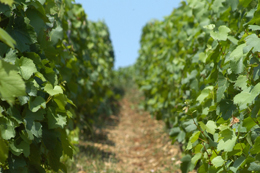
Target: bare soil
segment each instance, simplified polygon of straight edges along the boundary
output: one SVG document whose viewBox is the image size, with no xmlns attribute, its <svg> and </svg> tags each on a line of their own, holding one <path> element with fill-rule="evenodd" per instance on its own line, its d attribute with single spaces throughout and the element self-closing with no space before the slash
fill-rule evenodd
<svg viewBox="0 0 260 173">
<path fill-rule="evenodd" d="M 103 155 L 105 168 L 101 168 L 106 172 L 140 173 L 156 172 L 159 173 L 177 173 L 181 172 L 179 169 L 180 164 L 181 152 L 178 145 L 173 145 L 169 137 L 164 128 L 164 122 L 153 119 L 149 113 L 137 109 L 139 98 L 135 98 L 131 93 L 120 101 L 121 109 L 118 116 L 111 116 L 104 121 L 104 128 L 100 129 L 99 128 L 95 129 L 95 135 L 98 136 L 95 141 L 80 141 L 80 147 L 90 150 L 97 150 Z M 77 165 L 79 173 L 85 173 L 84 166 L 81 162 Z M 95 164 L 92 160 L 92 165 Z M 85 162 L 91 162 L 90 160 Z"/>
</svg>

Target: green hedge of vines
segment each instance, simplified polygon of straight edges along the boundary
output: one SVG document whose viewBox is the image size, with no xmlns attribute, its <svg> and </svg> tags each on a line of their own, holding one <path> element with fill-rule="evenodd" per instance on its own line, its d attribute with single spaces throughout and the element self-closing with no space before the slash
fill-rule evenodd
<svg viewBox="0 0 260 173">
<path fill-rule="evenodd" d="M 111 84 L 110 80 L 114 61 L 113 51 L 107 26 L 102 22 L 91 22 L 86 19 L 86 15 L 81 5 L 75 4 L 73 0 L 0 0 L 0 172 L 44 172 L 48 170 L 66 172 L 66 166 L 60 161 L 63 156 L 73 157 L 73 146 L 69 134 L 83 119 L 86 124 L 91 124 L 93 117 L 103 112 L 106 105 L 106 100 L 112 97 L 113 93 L 110 88 Z"/>
<path fill-rule="evenodd" d="M 147 24 L 142 31 L 140 55 L 136 64 L 138 78 L 137 82 L 146 96 L 146 108 L 159 119 L 163 119 L 170 130 L 170 135 L 173 140 L 182 143 L 186 154 L 182 159 L 181 170 L 185 172 L 195 169 L 199 172 L 242 172 L 260 172 L 260 118 L 259 114 L 260 106 L 260 37 L 260 3 L 255 0 L 189 0 L 181 2 L 181 5 L 162 21 L 154 21 Z"/>
</svg>

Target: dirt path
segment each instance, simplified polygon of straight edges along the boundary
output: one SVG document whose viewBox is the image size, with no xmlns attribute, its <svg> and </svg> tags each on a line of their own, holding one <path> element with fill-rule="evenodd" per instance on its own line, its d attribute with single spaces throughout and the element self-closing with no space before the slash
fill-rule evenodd
<svg viewBox="0 0 260 173">
<path fill-rule="evenodd" d="M 104 138 L 95 142 L 81 142 L 80 146 L 92 146 L 107 154 L 107 158 L 105 161 L 105 169 L 109 169 L 113 168 L 114 172 L 138 173 L 157 172 L 167 173 L 180 172 L 178 169 L 180 162 L 179 160 L 181 156 L 179 148 L 175 145 L 172 145 L 168 135 L 164 130 L 164 122 L 152 119 L 151 117 L 147 112 L 143 112 L 133 109 L 134 104 L 125 97 L 121 102 L 121 108 L 119 116 L 111 116 L 110 120 L 105 121 L 106 125 L 102 130 L 98 130 L 95 132 Z"/>
</svg>

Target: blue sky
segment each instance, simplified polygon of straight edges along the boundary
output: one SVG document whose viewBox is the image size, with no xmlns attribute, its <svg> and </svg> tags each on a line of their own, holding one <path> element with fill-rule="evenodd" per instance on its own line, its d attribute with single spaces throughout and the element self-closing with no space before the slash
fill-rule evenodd
<svg viewBox="0 0 260 173">
<path fill-rule="evenodd" d="M 163 20 L 163 17 L 169 15 L 173 9 L 179 6 L 181 0 L 75 0 L 76 3 L 80 3 L 83 7 L 88 16 L 88 20 L 96 21 L 100 20 L 104 21 L 108 26 L 115 54 L 115 69 L 116 69 L 134 64 L 138 56 L 138 51 L 140 47 L 139 41 L 141 37 L 142 28 L 145 24 L 153 19 Z"/>
</svg>

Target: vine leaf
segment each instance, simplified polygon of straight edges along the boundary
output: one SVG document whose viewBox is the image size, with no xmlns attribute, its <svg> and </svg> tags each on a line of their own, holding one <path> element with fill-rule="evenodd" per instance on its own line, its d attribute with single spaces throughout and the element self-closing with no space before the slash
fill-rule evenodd
<svg viewBox="0 0 260 173">
<path fill-rule="evenodd" d="M 225 63 L 231 60 L 232 61 L 238 62 L 237 61 L 242 57 L 245 55 L 243 51 L 243 49 L 246 45 L 246 43 L 242 44 L 236 47 L 237 48 L 233 50 L 229 56 L 226 57 L 229 57 L 225 59 Z"/>
<path fill-rule="evenodd" d="M 221 156 L 218 156 L 213 159 L 212 160 L 212 164 L 217 168 L 223 165 L 225 162 Z"/>
<path fill-rule="evenodd" d="M 48 109 L 47 113 L 48 125 L 49 129 L 52 129 L 60 127 L 62 128 L 66 125 L 67 121 L 67 117 L 55 112 L 55 110 L 49 109 Z"/>
<path fill-rule="evenodd" d="M 10 150 L 14 155 L 18 156 L 23 153 L 24 156 L 27 157 L 30 155 L 30 145 L 24 141 L 22 141 L 18 144 L 17 144 L 14 142 L 10 142 L 9 147 L 10 145 Z"/>
<path fill-rule="evenodd" d="M 212 8 L 214 12 L 218 12 L 221 7 L 223 7 L 223 4 L 222 3 L 226 1 L 224 0 L 216 0 L 218 1 L 214 1 L 212 5 Z"/>
<path fill-rule="evenodd" d="M 245 38 L 247 47 L 246 46 L 246 50 L 251 50 L 251 48 L 253 53 L 258 52 L 260 52 L 260 50 L 259 46 L 255 46 L 260 44 L 260 38 L 257 38 L 259 37 L 255 34 L 252 34 L 250 35 Z"/>
<path fill-rule="evenodd" d="M 22 17 L 18 16 L 20 17 L 15 18 L 14 26 L 12 27 L 7 28 L 8 34 L 9 32 L 12 37 L 16 42 L 16 48 L 22 52 L 28 51 L 31 44 L 36 43 L 37 41 L 37 37 L 33 27 L 29 24 L 30 20 L 26 17 Z"/>
<path fill-rule="evenodd" d="M 235 145 L 237 137 L 236 136 L 234 131 L 230 129 L 226 129 L 220 132 L 220 138 L 219 142 L 217 146 L 217 150 L 219 151 L 224 150 L 225 152 L 229 152 L 232 151 Z"/>
<path fill-rule="evenodd" d="M 53 96 L 59 94 L 63 94 L 63 91 L 61 87 L 59 86 L 55 86 L 53 89 L 53 86 L 49 83 L 47 83 L 44 88 L 45 91 L 49 94 L 51 95 L 49 96 Z"/>
<path fill-rule="evenodd" d="M 21 75 L 25 80 L 28 80 L 33 74 L 33 73 L 37 72 L 37 69 L 35 65 L 32 60 L 25 57 L 21 57 L 21 58 L 16 60 L 16 65 L 19 67 Z"/>
<path fill-rule="evenodd" d="M 238 77 L 234 86 L 238 88 L 242 88 L 240 89 L 245 90 L 247 87 L 247 76 L 243 75 L 239 75 L 239 77 Z"/>
<path fill-rule="evenodd" d="M 216 123 L 214 121 L 210 120 L 209 120 L 206 125 L 206 128 L 207 132 L 212 134 L 213 136 L 215 134 L 215 130 L 217 129 Z"/>
<path fill-rule="evenodd" d="M 29 105 L 29 109 L 33 112 L 37 112 L 40 108 L 44 108 L 45 110 L 46 106 L 46 103 L 44 99 L 40 96 L 37 96 L 37 97 L 33 99 L 34 98 L 30 98 Z"/>
<path fill-rule="evenodd" d="M 255 162 L 257 161 L 250 163 L 250 165 L 248 169 L 248 171 L 260 171 L 260 166 L 259 162 Z"/>
<path fill-rule="evenodd" d="M 260 30 L 260 26 L 256 25 L 249 25 L 248 28 L 254 31 L 259 30 Z"/>
<path fill-rule="evenodd" d="M 223 97 L 225 92 L 229 85 L 229 84 L 226 78 L 220 73 L 219 72 L 218 79 L 218 83 L 217 98 L 217 102 L 220 102 L 222 98 Z"/>
<path fill-rule="evenodd" d="M 57 26 L 55 29 L 54 28 L 50 34 L 51 40 L 51 41 L 53 45 L 57 44 L 58 41 L 63 38 L 63 28 L 61 26 Z"/>
<path fill-rule="evenodd" d="M 15 137 L 16 133 L 15 128 L 16 127 L 13 122 L 5 117 L 0 117 L 0 131 L 2 138 L 2 139 L 7 140 L 11 139 L 11 138 Z"/>
<path fill-rule="evenodd" d="M 190 138 L 187 146 L 187 150 L 193 149 L 192 148 L 192 144 L 197 141 L 201 132 L 199 131 L 195 132 L 194 132 Z"/>
<path fill-rule="evenodd" d="M 237 106 L 239 106 L 241 110 L 246 108 L 248 103 L 250 105 L 251 105 L 255 98 L 259 95 L 260 91 L 260 83 L 259 83 L 250 91 L 249 92 L 249 88 L 236 95 L 234 98 L 234 103 L 239 105 Z"/>
<path fill-rule="evenodd" d="M 201 104 L 204 100 L 204 99 L 208 97 L 212 91 L 213 90 L 213 86 L 209 86 L 205 88 L 204 88 L 201 93 L 197 98 L 197 102 L 198 100 Z"/>
<path fill-rule="evenodd" d="M 0 60 L 0 98 L 2 98 L 2 100 L 6 100 L 9 104 L 13 104 L 14 102 L 14 98 L 19 96 L 23 96 L 26 95 L 25 90 L 25 86 L 24 82 L 21 77 L 18 73 L 17 69 L 15 66 L 3 61 L 4 60 Z"/>
<path fill-rule="evenodd" d="M 253 154 L 257 154 L 260 153 L 260 138 L 259 135 L 256 139 L 254 144 L 253 147 L 250 152 Z"/>
<path fill-rule="evenodd" d="M 227 26 L 222 25 L 222 27 L 221 25 L 218 29 L 218 32 L 211 31 L 210 33 L 211 37 L 215 40 L 223 41 L 227 40 L 228 33 L 231 31 Z"/>
<path fill-rule="evenodd" d="M 16 44 L 15 40 L 4 30 L 1 28 L 0 29 L 0 41 L 4 42 L 6 44 L 12 48 L 14 49 L 14 45 Z"/>
<path fill-rule="evenodd" d="M 8 156 L 9 149 L 6 143 L 1 136 L 1 133 L 0 135 L 0 164 L 4 164 L 5 160 L 9 157 Z"/>
</svg>

